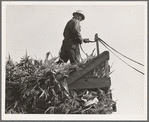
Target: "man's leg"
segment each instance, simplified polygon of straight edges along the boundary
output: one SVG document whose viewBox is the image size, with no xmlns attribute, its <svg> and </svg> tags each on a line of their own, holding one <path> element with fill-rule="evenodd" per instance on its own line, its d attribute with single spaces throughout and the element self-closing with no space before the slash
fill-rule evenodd
<svg viewBox="0 0 149 122">
<path fill-rule="evenodd" d="M 78 63 L 82 62 L 81 61 L 81 57 L 79 45 L 77 45 L 77 47 L 75 51 L 75 59 L 77 62 Z"/>
<path fill-rule="evenodd" d="M 70 62 L 71 64 L 76 63 L 80 63 L 81 56 L 80 58 L 80 56 L 79 45 L 73 44 L 72 44 L 69 49 L 67 49 L 68 54 L 69 56 Z"/>
<path fill-rule="evenodd" d="M 69 57 L 67 53 L 66 47 L 67 48 L 65 43 L 63 42 L 59 56 L 60 56 L 60 59 L 55 63 L 60 64 L 64 62 L 66 63 L 68 61 Z"/>
</svg>

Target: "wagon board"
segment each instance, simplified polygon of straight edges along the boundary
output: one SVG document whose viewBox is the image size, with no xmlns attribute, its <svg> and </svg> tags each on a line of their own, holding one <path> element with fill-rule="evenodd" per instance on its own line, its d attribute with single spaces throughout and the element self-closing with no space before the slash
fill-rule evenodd
<svg viewBox="0 0 149 122">
<path fill-rule="evenodd" d="M 85 64 L 85 66 L 82 70 L 76 71 L 71 74 L 70 75 L 68 79 L 67 80 L 68 85 L 69 89 L 84 89 L 101 88 L 109 88 L 111 85 L 111 81 L 109 75 L 109 66 L 108 68 L 109 52 L 107 51 L 105 51 L 98 56 L 89 62 Z M 99 68 L 102 72 L 101 73 L 103 73 L 101 78 L 100 76 L 99 78 L 99 76 L 100 73 L 97 74 L 99 75 L 90 76 L 87 75 L 89 74 L 93 74 L 94 70 L 96 70 L 96 72 Z M 97 71 L 99 72 L 101 72 L 99 71 Z"/>
</svg>

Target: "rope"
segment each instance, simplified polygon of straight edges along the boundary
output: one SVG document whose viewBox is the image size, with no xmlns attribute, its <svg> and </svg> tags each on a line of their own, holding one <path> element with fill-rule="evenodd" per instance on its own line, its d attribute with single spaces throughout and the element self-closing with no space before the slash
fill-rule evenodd
<svg viewBox="0 0 149 122">
<path fill-rule="evenodd" d="M 142 66 L 144 66 L 144 65 L 126 56 L 116 50 L 109 45 L 104 41 L 102 39 L 98 38 L 101 43 L 102 40 L 102 42 L 112 49 L 119 54 L 128 59 Z M 93 43 L 97 41 L 87 41 Z"/>
<path fill-rule="evenodd" d="M 127 65 L 138 72 L 144 75 L 144 73 L 140 71 L 123 60 L 117 56 L 112 50 L 113 50 L 124 57 L 142 66 L 145 66 L 142 64 L 128 57 L 119 52 L 107 44 L 107 43 L 102 40 L 102 39 L 98 38 L 98 41 L 100 42 L 111 52 L 118 58 Z M 88 55 L 84 52 L 84 50 L 82 49 L 82 46 L 81 49 L 85 55 Z M 87 41 L 89 43 L 89 42 L 93 43 L 97 41 Z M 108 49 L 111 48 L 112 50 Z M 108 47 L 110 47 L 108 48 Z M 107 47 L 108 46 L 108 47 Z"/>
<path fill-rule="evenodd" d="M 83 53 L 88 57 L 87 52 L 86 54 L 82 47 L 80 43 L 80 47 Z"/>
<path fill-rule="evenodd" d="M 123 62 L 133 69 L 140 73 L 144 75 L 144 73 L 133 67 L 124 61 L 120 58 L 112 51 L 101 41 L 100 42 L 111 52 L 118 58 Z"/>
<path fill-rule="evenodd" d="M 110 46 L 105 42 L 101 39 L 99 37 L 99 41 L 102 42 L 112 49 L 119 54 L 128 59 L 142 66 L 144 66 L 144 65 L 128 57 L 122 54 Z"/>
</svg>

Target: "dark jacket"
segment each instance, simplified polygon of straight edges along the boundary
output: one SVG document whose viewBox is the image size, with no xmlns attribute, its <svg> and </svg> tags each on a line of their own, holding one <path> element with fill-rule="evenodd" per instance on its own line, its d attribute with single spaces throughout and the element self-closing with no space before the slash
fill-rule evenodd
<svg viewBox="0 0 149 122">
<path fill-rule="evenodd" d="M 68 22 L 65 27 L 63 34 L 63 35 L 66 40 L 69 39 L 67 40 L 71 39 L 75 42 L 73 43 L 78 43 L 82 44 L 83 39 L 82 38 L 80 33 L 81 31 L 80 21 L 74 18 L 73 18 L 69 21 Z"/>
<path fill-rule="evenodd" d="M 80 43 L 81 45 L 83 40 L 80 33 L 81 30 L 80 21 L 76 20 L 78 19 L 73 18 L 66 24 L 63 34 L 64 38 L 62 46 L 61 45 L 60 57 L 61 61 L 60 59 L 57 63 L 58 64 L 62 63 L 61 59 L 62 60 L 65 62 L 67 62 L 69 59 L 71 63 L 77 63 L 75 62 L 79 63 L 81 58 L 79 46 Z"/>
</svg>

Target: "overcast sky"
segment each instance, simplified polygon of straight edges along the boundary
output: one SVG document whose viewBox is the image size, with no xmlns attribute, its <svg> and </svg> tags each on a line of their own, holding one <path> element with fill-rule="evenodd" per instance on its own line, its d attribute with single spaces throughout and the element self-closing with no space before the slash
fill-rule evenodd
<svg viewBox="0 0 149 122">
<path fill-rule="evenodd" d="M 124 2 L 117 3 L 113 2 L 80 2 L 71 3 L 73 2 L 62 3 L 58 2 L 54 3 L 48 2 L 47 4 L 39 2 L 38 4 L 25 4 L 23 3 L 14 5 L 10 3 L 5 8 L 5 21 L 6 23 L 2 25 L 5 27 L 5 40 L 2 41 L 5 46 L 5 57 L 8 57 L 8 53 L 14 61 L 19 61 L 21 56 L 22 58 L 26 51 L 26 50 L 31 57 L 39 59 L 44 59 L 46 52 L 50 51 L 54 57 L 58 56 L 59 51 L 62 43 L 63 37 L 63 31 L 66 24 L 72 17 L 72 13 L 78 10 L 82 10 L 85 15 L 85 20 L 81 22 L 81 33 L 84 38 L 90 38 L 90 40 L 94 40 L 95 33 L 98 33 L 98 36 L 111 46 L 123 54 L 141 63 L 145 64 L 145 59 L 146 55 L 145 48 L 146 50 L 147 26 L 147 2 Z M 144 76 L 126 65 L 111 53 L 110 54 L 110 59 L 109 64 L 113 65 L 110 71 L 115 70 L 111 75 L 111 80 L 112 84 L 111 89 L 113 89 L 113 99 L 117 101 L 117 114 L 122 115 L 143 115 L 145 110 L 146 110 L 145 105 L 146 81 Z M 86 53 L 91 54 L 92 50 L 97 47 L 95 43 L 91 44 L 82 44 L 83 49 Z M 138 65 L 127 60 L 124 60 L 141 71 L 145 73 L 144 67 Z M 107 50 L 102 44 L 99 44 L 100 49 L 100 53 Z M 83 58 L 87 57 L 81 52 Z"/>
</svg>

